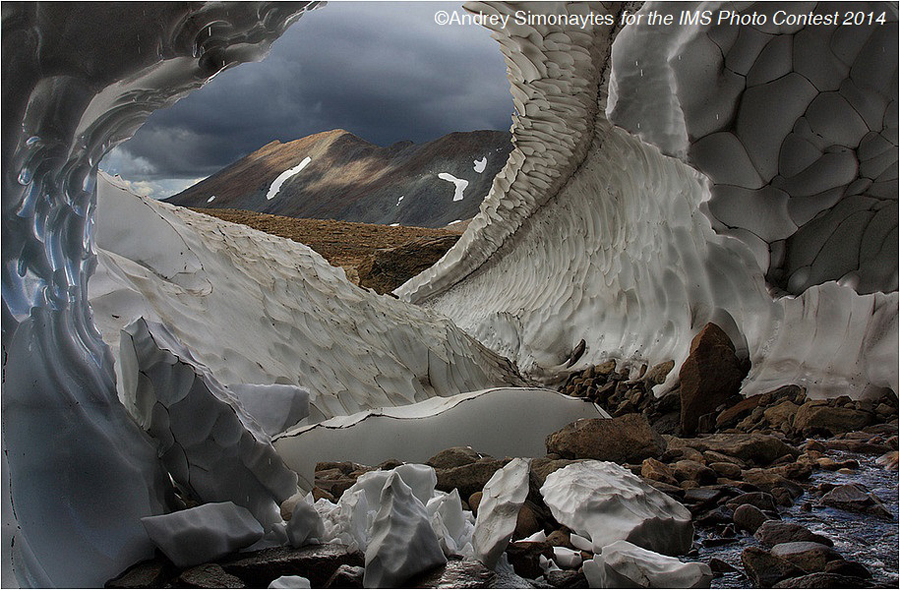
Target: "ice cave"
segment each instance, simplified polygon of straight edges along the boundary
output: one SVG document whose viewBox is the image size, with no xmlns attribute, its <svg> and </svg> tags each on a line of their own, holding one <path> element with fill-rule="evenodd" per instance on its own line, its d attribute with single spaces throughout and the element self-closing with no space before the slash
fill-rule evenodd
<svg viewBox="0 0 900 590">
<path fill-rule="evenodd" d="M 318 3 L 3 3 L 3 99 L 3 585 L 98 588 L 157 551 L 179 567 L 199 566 L 228 556 L 234 573 L 245 551 L 342 546 L 360 555 L 360 566 L 343 565 L 367 587 L 402 587 L 422 572 L 474 562 L 512 588 L 527 583 L 521 569 L 511 567 L 521 511 L 537 505 L 566 530 L 567 545 L 533 557 L 547 580 L 562 567 L 578 571 L 592 587 L 703 587 L 713 578 L 709 565 L 674 559 L 691 548 L 693 512 L 640 476 L 606 459 L 560 464 L 534 484 L 544 452 L 544 444 L 569 425 L 612 423 L 611 410 L 561 393 L 560 386 L 611 361 L 622 370 L 621 383 L 642 382 L 659 399 L 680 389 L 704 325 L 717 325 L 748 373 L 738 378 L 746 399 L 791 385 L 804 392 L 811 413 L 847 396 L 839 410 L 856 417 L 852 403 L 898 394 L 898 19 L 896 3 L 601 3 L 467 3 L 464 10 L 482 15 L 504 58 L 514 103 L 512 153 L 462 238 L 440 261 L 385 297 L 357 287 L 309 247 L 129 193 L 96 167 L 105 153 L 134 134 L 152 111 L 171 105 L 228 67 L 263 58 L 277 37 Z M 442 470 L 423 463 L 442 449 L 467 446 L 497 458 L 475 517 L 463 492 L 442 490 Z M 313 495 L 316 463 L 351 461 L 373 466 L 390 458 L 399 463 L 363 473 L 334 502 Z M 730 456 L 710 443 L 671 455 L 710 471 Z M 251 584 L 316 588 L 324 580 L 288 575 Z M 525 9 L 557 18 L 520 21 L 515 14 Z M 757 586 L 773 582 L 744 562 Z M 739 26 L 719 15 L 733 12 L 753 23 Z M 546 544 L 544 530 L 529 540 Z"/>
</svg>

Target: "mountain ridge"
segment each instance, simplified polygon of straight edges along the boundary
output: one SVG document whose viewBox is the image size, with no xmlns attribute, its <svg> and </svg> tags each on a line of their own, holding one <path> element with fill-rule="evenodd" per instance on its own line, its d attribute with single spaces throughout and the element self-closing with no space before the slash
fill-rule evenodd
<svg viewBox="0 0 900 590">
<path fill-rule="evenodd" d="M 442 227 L 459 220 L 469 219 L 476 214 L 496 175 L 505 164 L 512 147 L 510 133 L 502 131 L 455 132 L 425 143 L 416 144 L 407 140 L 384 146 L 375 145 L 342 128 L 311 135 L 284 143 L 274 140 L 182 192 L 167 199 L 169 203 L 191 207 L 240 209 L 298 218 L 330 219 L 387 225 L 398 224 L 425 227 Z"/>
</svg>

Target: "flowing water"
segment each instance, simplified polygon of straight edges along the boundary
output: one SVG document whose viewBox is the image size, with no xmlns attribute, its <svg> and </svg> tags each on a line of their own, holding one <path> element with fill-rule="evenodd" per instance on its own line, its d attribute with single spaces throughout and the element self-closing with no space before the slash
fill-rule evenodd
<svg viewBox="0 0 900 590">
<path fill-rule="evenodd" d="M 856 561 L 866 566 L 872 574 L 870 582 L 873 587 L 898 588 L 898 472 L 886 469 L 875 462 L 875 457 L 848 452 L 828 451 L 827 455 L 837 460 L 856 459 L 861 467 L 852 474 L 845 474 L 816 470 L 808 483 L 812 491 L 803 494 L 792 507 L 779 510 L 782 520 L 803 525 L 814 533 L 828 537 L 834 542 L 834 549 L 849 561 Z M 893 520 L 889 520 L 828 507 L 821 505 L 815 488 L 823 483 L 840 484 L 857 483 L 862 484 L 879 498 L 893 515 Z M 701 544 L 698 557 L 704 562 L 716 557 L 742 571 L 741 552 L 747 546 L 760 544 L 754 537 L 742 532 L 732 542 L 717 546 L 703 546 L 702 541 L 715 537 L 709 530 L 697 530 Z M 712 588 L 752 588 L 752 583 L 740 572 L 726 573 L 712 581 Z M 812 511 L 805 511 L 800 508 L 806 501 L 812 505 Z"/>
</svg>

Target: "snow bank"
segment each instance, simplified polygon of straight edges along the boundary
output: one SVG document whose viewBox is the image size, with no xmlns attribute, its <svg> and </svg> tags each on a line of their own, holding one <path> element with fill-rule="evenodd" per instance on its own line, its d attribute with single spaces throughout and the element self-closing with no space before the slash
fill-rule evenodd
<svg viewBox="0 0 900 590">
<path fill-rule="evenodd" d="M 311 157 L 307 156 L 297 165 L 281 173 L 272 183 L 266 195 L 266 199 L 269 200 L 273 199 L 277 195 L 280 190 L 282 185 L 289 179 L 304 169 L 311 161 Z"/>
<path fill-rule="evenodd" d="M 453 201 L 461 201 L 464 197 L 464 190 L 468 187 L 469 181 L 457 178 L 449 173 L 443 172 L 438 174 L 438 178 L 453 183 L 455 188 L 453 199 Z"/>
</svg>

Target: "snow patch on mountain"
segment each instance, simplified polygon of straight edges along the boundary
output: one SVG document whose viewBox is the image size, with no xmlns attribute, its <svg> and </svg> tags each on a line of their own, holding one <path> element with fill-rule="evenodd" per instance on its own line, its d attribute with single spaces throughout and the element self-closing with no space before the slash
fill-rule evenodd
<svg viewBox="0 0 900 590">
<path fill-rule="evenodd" d="M 273 199 L 279 192 L 283 184 L 289 179 L 301 171 L 311 162 L 311 157 L 307 156 L 298 165 L 287 170 L 282 173 L 275 179 L 270 187 L 266 197 L 267 201 Z"/>
<path fill-rule="evenodd" d="M 443 172 L 438 174 L 439 179 L 453 183 L 455 187 L 455 191 L 453 201 L 461 201 L 464 197 L 464 192 L 469 185 L 469 181 L 457 178 L 449 173 Z"/>
<path fill-rule="evenodd" d="M 487 163 L 487 157 L 485 156 L 478 160 L 474 161 L 474 171 L 479 174 L 483 173 L 486 167 Z"/>
</svg>

